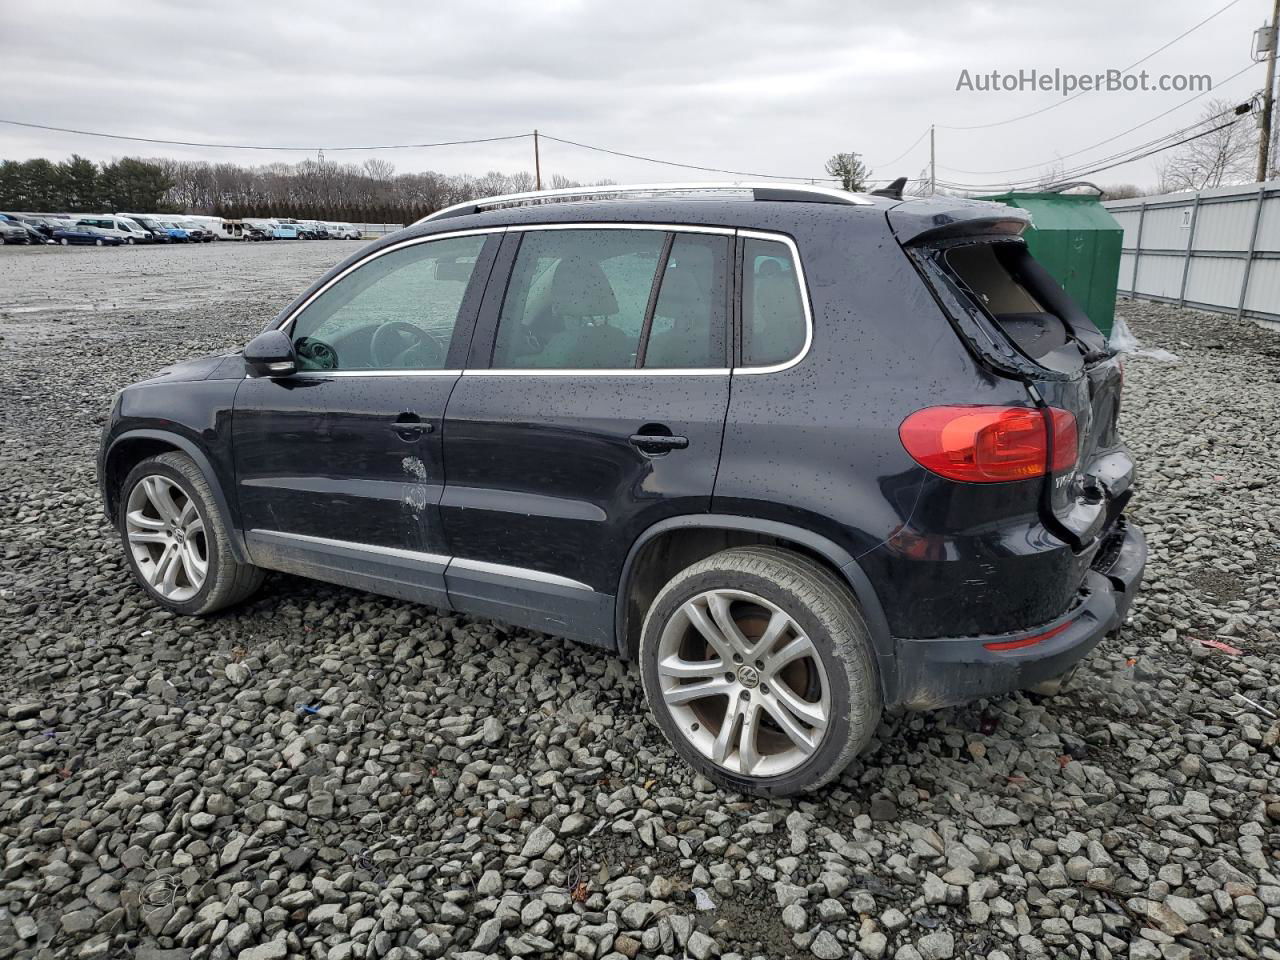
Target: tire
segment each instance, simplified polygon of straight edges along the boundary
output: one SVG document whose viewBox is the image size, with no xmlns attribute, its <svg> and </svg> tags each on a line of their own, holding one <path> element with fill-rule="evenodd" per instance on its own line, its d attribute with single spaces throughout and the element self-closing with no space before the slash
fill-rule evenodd
<svg viewBox="0 0 1280 960">
<path fill-rule="evenodd" d="M 96 240 L 95 241 L 95 245 L 98 246 L 104 246 L 104 242 L 102 239 L 98 239 Z"/>
<path fill-rule="evenodd" d="M 848 588 L 823 567 L 787 549 L 763 546 L 728 549 L 689 566 L 670 580 L 653 601 L 643 623 L 639 654 L 642 683 L 656 724 L 679 755 L 694 769 L 726 789 L 768 797 L 783 797 L 816 790 L 835 779 L 874 735 L 882 710 L 880 686 L 868 629 Z M 690 618 L 691 605 L 741 665 L 721 673 L 724 660 Z M 724 687 L 726 694 L 671 704 L 672 693 L 701 682 Z M 747 644 L 745 648 L 714 627 L 712 604 L 719 604 Z M 766 651 L 748 649 L 780 615 L 788 621 Z M 807 649 L 805 654 L 785 661 L 775 677 L 767 653 Z M 787 708 L 785 702 L 798 705 L 805 714 L 826 714 L 823 729 Z M 774 719 L 779 710 L 802 735 L 805 748 Z M 690 672 L 687 677 L 673 677 L 676 662 Z M 718 763 L 713 757 L 725 741 L 727 753 Z M 745 662 L 738 651 L 750 652 L 756 662 Z M 754 754 L 743 758 L 742 745 L 749 743 Z M 728 738 L 719 738 L 727 721 L 731 726 Z M 807 637 L 808 647 L 789 647 Z"/>
<path fill-rule="evenodd" d="M 69 245 L 69 240 L 65 237 L 60 239 L 61 246 L 62 245 Z"/>
<path fill-rule="evenodd" d="M 186 454 L 171 452 L 144 459 L 130 471 L 119 491 L 117 525 L 127 561 L 136 580 L 157 603 L 174 612 L 192 616 L 204 616 L 247 599 L 260 587 L 266 573 L 260 568 L 237 561 L 232 550 L 229 534 L 217 509 L 210 485 L 196 464 Z M 176 525 L 185 529 L 185 539 L 178 536 L 175 548 L 172 535 L 163 532 L 165 511 L 154 509 L 155 499 L 149 499 L 146 481 L 169 489 L 169 502 L 184 519 Z M 151 583 L 164 556 L 172 548 L 176 556 L 170 564 L 178 568 L 173 591 L 167 595 Z M 198 585 L 186 560 L 178 561 L 186 544 L 198 553 L 201 545 L 206 569 Z M 130 533 L 140 533 L 149 537 L 169 537 L 163 543 L 154 539 L 136 546 L 158 558 L 144 570 Z"/>
<path fill-rule="evenodd" d="M 126 238 L 124 242 L 125 242 L 126 245 L 133 245 L 134 242 L 132 238 Z"/>
</svg>

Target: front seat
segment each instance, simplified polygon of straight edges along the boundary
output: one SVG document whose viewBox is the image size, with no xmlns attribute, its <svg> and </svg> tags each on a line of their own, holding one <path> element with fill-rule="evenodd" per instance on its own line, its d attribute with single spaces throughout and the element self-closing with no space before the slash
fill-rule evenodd
<svg viewBox="0 0 1280 960">
<path fill-rule="evenodd" d="M 548 296 L 548 309 L 559 327 L 536 358 L 536 365 L 541 367 L 597 369 L 630 367 L 633 362 L 634 345 L 630 336 L 608 322 L 608 318 L 617 314 L 618 306 L 613 289 L 597 261 L 580 258 L 566 258 L 556 265 Z"/>
</svg>

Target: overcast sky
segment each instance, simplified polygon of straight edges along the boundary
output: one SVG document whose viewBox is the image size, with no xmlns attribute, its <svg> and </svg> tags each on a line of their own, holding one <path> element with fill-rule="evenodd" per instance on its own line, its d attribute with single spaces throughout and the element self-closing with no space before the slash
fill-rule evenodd
<svg viewBox="0 0 1280 960">
<path fill-rule="evenodd" d="M 934 122 L 939 179 L 977 184 L 1035 175 L 1061 157 L 1124 131 L 1193 96 L 1184 92 L 1093 92 L 1028 119 L 983 130 L 945 129 L 1007 119 L 1063 100 L 1057 92 L 957 92 L 959 74 L 1039 68 L 1086 73 L 1129 66 L 1221 7 L 1227 0 L 1079 0 L 1069 5 L 1041 0 L 788 3 L 751 0 L 619 0 L 604 2 L 278 2 L 221 0 L 217 3 L 4 0 L 0 5 L 0 118 L 143 137 L 225 143 L 325 147 L 329 158 L 356 161 L 379 155 L 403 171 L 473 172 L 533 168 L 529 140 L 411 150 L 337 153 L 334 147 L 491 137 L 532 131 L 670 160 L 793 177 L 823 176 L 823 160 L 840 149 L 861 152 L 877 177 L 918 176 L 928 163 L 928 137 L 906 150 Z M 1244 100 L 1264 83 L 1264 66 L 1225 82 L 1250 62 L 1251 33 L 1270 14 L 1267 0 L 1239 0 L 1230 9 L 1142 65 L 1154 74 L 1210 74 L 1213 92 L 1123 137 L 1066 161 L 1067 168 L 1141 144 L 1194 121 L 1210 98 Z M 159 156 L 258 163 L 300 159 L 306 154 L 158 146 L 0 126 L 0 158 Z M 543 142 L 543 171 L 582 179 L 637 181 L 716 178 Z M 1103 183 L 1155 183 L 1158 157 L 1095 175 Z"/>
</svg>

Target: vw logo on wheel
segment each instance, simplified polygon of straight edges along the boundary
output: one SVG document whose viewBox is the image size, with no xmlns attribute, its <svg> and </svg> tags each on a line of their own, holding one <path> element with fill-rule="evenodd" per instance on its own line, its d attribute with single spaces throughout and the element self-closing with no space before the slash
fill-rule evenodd
<svg viewBox="0 0 1280 960">
<path fill-rule="evenodd" d="M 754 688 L 759 685 L 760 679 L 758 671 L 753 667 L 749 665 L 742 665 L 738 671 L 738 681 L 745 687 L 750 688 Z"/>
</svg>

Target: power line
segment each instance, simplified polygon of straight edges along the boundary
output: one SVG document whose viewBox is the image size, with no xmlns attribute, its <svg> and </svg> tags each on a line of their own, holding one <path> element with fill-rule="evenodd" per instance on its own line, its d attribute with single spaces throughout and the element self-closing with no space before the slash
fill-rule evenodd
<svg viewBox="0 0 1280 960">
<path fill-rule="evenodd" d="M 1078 169 L 1064 173 L 1060 179 L 1068 180 L 1101 172 L 1131 163 L 1199 139 L 1231 126 L 1239 122 L 1238 118 L 1188 137 L 1106 165 L 1090 169 Z M 942 184 L 950 189 L 971 190 L 1017 189 L 1021 186 L 1032 185 L 1036 181 L 1025 181 L 1021 184 L 969 184 L 946 181 Z"/>
<path fill-rule="evenodd" d="M 914 142 L 900 154 L 891 160 L 884 163 L 875 164 L 872 166 L 890 166 L 896 163 L 902 159 L 914 149 L 929 133 L 929 129 L 927 127 Z"/>
<path fill-rule="evenodd" d="M 666 160 L 621 151 L 542 134 L 542 139 L 619 157 L 686 169 L 724 174 L 733 176 L 800 181 L 819 180 L 833 182 L 840 182 L 840 178 L 831 177 L 789 176 L 725 169 Z"/>
<path fill-rule="evenodd" d="M 234 144 L 172 140 L 132 136 L 75 129 L 0 118 L 0 123 L 21 127 L 93 137 L 154 144 L 226 149 L 315 153 L 321 149 L 333 152 L 348 151 L 374 151 L 398 149 L 416 149 L 517 140 L 531 137 L 533 133 L 524 133 L 491 137 L 427 143 L 329 147 Z"/>
<path fill-rule="evenodd" d="M 151 144 L 223 149 L 298 152 L 313 153 L 320 149 L 331 152 L 366 152 L 399 149 L 415 149 L 509 141 L 532 138 L 533 132 L 491 137 L 426 143 L 310 147 L 251 144 L 235 144 L 161 139 L 83 130 L 0 118 L 0 123 L 23 127 L 77 135 Z M 659 159 L 556 137 L 543 133 L 541 139 L 620 157 L 681 168 L 746 177 L 799 181 L 820 180 L 826 182 L 840 182 L 838 177 L 791 176 L 732 170 Z"/>
<path fill-rule="evenodd" d="M 993 175 L 1043 167 L 1054 162 L 1082 154 L 1103 145 L 1111 142 L 1150 124 L 1200 98 L 1211 91 L 1205 90 L 1158 114 L 1142 122 L 1103 140 L 1070 153 L 1057 156 L 1053 160 L 1011 168 L 979 171 L 948 167 L 944 168 L 953 172 L 976 175 Z M 1252 62 L 1217 85 L 1219 89 L 1261 63 Z M 1199 121 L 1182 129 L 1191 129 L 1195 126 L 1213 119 L 1236 108 L 1233 106 L 1212 117 Z M 1177 134 L 1166 134 L 1170 136 Z"/>
<path fill-rule="evenodd" d="M 938 125 L 944 129 L 963 131 L 987 129 L 1004 125 L 1041 114 L 1070 102 L 1093 91 L 1089 90 L 1081 90 L 1071 96 L 1058 100 L 1039 109 L 1003 120 L 983 124 L 956 126 Z M 1226 4 L 1204 19 L 1155 50 L 1121 70 L 1120 73 L 1125 73 L 1140 65 L 1179 41 L 1217 17 L 1236 4 L 1241 0 L 1230 0 Z"/>
</svg>

